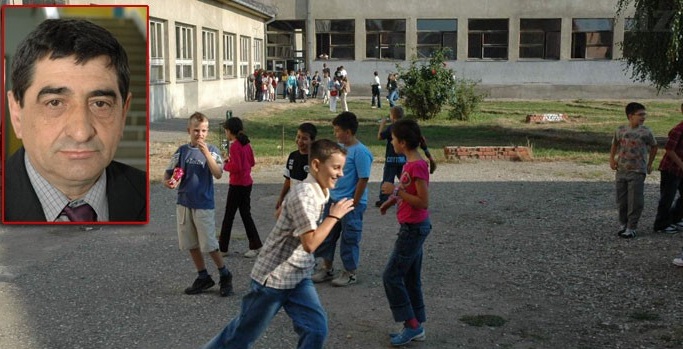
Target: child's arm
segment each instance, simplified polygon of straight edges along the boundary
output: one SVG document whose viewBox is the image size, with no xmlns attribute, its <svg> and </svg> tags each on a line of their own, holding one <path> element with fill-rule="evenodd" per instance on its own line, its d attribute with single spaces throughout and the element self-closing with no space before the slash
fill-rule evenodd
<svg viewBox="0 0 683 349">
<path fill-rule="evenodd" d="M 211 153 L 207 145 L 203 140 L 198 140 L 198 146 L 200 150 L 207 160 L 207 165 L 209 169 L 212 174 L 216 179 L 220 179 L 222 176 L 222 170 Z"/>
<path fill-rule="evenodd" d="M 610 168 L 613 170 L 617 170 L 617 162 L 615 158 L 617 150 L 617 146 L 614 142 L 611 146 L 610 153 L 610 160 L 609 158 Z"/>
<path fill-rule="evenodd" d="M 390 198 L 383 203 L 380 207 L 380 211 L 381 215 L 385 215 L 387 211 L 391 206 L 395 205 L 398 201 L 396 197 L 392 196 L 390 196 Z"/>
<path fill-rule="evenodd" d="M 667 157 L 671 158 L 674 163 L 682 170 L 683 170 L 683 162 L 680 158 L 675 152 L 674 150 L 666 150 L 665 157 Z"/>
<path fill-rule="evenodd" d="M 276 203 L 276 209 L 279 213 L 280 206 L 281 206 L 285 196 L 288 192 L 290 189 L 291 184 L 291 180 L 290 178 L 286 178 L 284 183 L 279 197 Z"/>
<path fill-rule="evenodd" d="M 173 155 L 166 169 L 165 168 L 163 184 L 166 188 L 175 189 L 180 183 L 180 181 L 176 181 L 173 183 L 169 183 L 175 167 L 179 166 L 180 158 L 180 147 Z"/>
<path fill-rule="evenodd" d="M 650 147 L 648 162 L 647 169 L 647 173 L 649 174 L 652 172 L 653 168 L 653 163 L 655 159 L 658 149 L 658 147 L 656 143 Z"/>
<path fill-rule="evenodd" d="M 387 138 L 383 135 L 387 119 L 388 118 L 382 118 L 380 123 L 379 128 L 377 135 L 377 139 L 379 140 L 383 140 Z"/>
<path fill-rule="evenodd" d="M 369 178 L 359 178 L 358 183 L 357 181 L 356 187 L 353 198 L 354 202 L 360 202 L 362 196 L 367 186 L 367 185 Z"/>
<path fill-rule="evenodd" d="M 415 178 L 416 195 L 409 194 L 400 186 L 396 186 L 395 192 L 397 197 L 401 197 L 405 202 L 418 209 L 427 209 L 429 204 L 428 188 L 427 183 L 424 179 L 419 178 Z"/>
<path fill-rule="evenodd" d="M 309 253 L 313 253 L 324 240 L 338 221 L 349 212 L 353 210 L 353 200 L 347 199 L 345 198 L 336 203 L 332 204 L 329 211 L 329 215 L 323 219 L 322 223 L 314 230 L 300 235 L 299 237 L 304 250 Z"/>
</svg>

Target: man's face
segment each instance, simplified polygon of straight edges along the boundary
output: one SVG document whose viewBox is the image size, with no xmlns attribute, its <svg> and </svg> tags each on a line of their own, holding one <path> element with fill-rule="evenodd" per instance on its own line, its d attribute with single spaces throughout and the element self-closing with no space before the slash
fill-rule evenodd
<svg viewBox="0 0 683 349">
<path fill-rule="evenodd" d="M 107 67 L 110 58 L 103 56 L 94 58 L 84 64 L 76 64 L 73 56 L 52 60 L 48 56 L 36 62 L 32 82 L 24 94 L 23 108 L 10 91 L 8 95 L 12 126 L 16 134 L 22 141 L 29 159 L 34 168 L 53 185 L 58 188 L 84 186 L 89 188 L 99 177 L 112 160 L 123 133 L 127 111 L 129 107 L 131 96 L 121 96 L 118 87 L 116 72 L 113 67 Z"/>
<path fill-rule="evenodd" d="M 209 125 L 208 121 L 199 122 L 192 120 L 188 128 L 188 132 L 190 135 L 190 142 L 192 146 L 197 146 L 199 141 L 205 141 L 209 131 Z M 226 137 L 230 134 L 226 129 Z"/>
</svg>

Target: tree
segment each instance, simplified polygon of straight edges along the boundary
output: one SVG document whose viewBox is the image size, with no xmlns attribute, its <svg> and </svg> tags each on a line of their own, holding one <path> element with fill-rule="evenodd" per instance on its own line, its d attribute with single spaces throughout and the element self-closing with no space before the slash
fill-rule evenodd
<svg viewBox="0 0 683 349">
<path fill-rule="evenodd" d="M 404 83 L 401 89 L 401 94 L 404 99 L 404 106 L 411 111 L 417 118 L 425 120 L 435 117 L 441 110 L 444 105 L 448 103 L 455 90 L 456 84 L 454 77 L 454 71 L 446 66 L 445 59 L 446 59 L 447 49 L 441 49 L 434 52 L 428 63 L 413 57 L 410 66 L 406 69 L 397 64 L 397 69 L 399 73 L 399 77 Z"/>
<path fill-rule="evenodd" d="M 631 23 L 627 22 L 627 32 L 622 46 L 627 66 L 633 70 L 632 79 L 639 81 L 652 83 L 659 91 L 678 84 L 679 93 L 683 92 L 683 0 L 618 0 L 617 15 L 621 15 L 632 6 L 635 10 L 635 15 Z"/>
</svg>

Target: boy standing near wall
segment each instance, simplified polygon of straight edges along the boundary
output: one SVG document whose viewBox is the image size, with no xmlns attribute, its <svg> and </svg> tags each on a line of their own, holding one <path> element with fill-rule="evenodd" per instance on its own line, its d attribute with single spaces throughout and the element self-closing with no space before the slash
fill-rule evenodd
<svg viewBox="0 0 683 349">
<path fill-rule="evenodd" d="M 644 206 L 644 182 L 646 175 L 651 173 L 653 164 L 658 147 L 652 131 L 647 127 L 643 125 L 646 117 L 646 108 L 641 104 L 633 102 L 627 105 L 625 110 L 629 124 L 620 126 L 616 131 L 613 137 L 610 153 L 610 167 L 616 171 L 616 201 L 618 208 L 619 221 L 621 225 L 618 235 L 623 238 L 635 238 L 637 226 Z"/>
</svg>

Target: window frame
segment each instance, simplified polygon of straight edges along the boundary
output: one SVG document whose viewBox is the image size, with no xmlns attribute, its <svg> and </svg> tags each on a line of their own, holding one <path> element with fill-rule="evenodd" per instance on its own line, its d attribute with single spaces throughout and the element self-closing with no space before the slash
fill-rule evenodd
<svg viewBox="0 0 683 349">
<path fill-rule="evenodd" d="M 505 61 L 509 60 L 509 53 L 510 33 L 509 18 L 470 18 L 468 21 L 468 52 L 467 56 L 468 60 L 501 61 Z M 506 23 L 506 30 L 498 29 L 472 29 L 472 26 L 483 22 L 484 21 L 497 21 Z M 498 48 L 505 48 L 505 57 L 488 57 L 486 54 L 487 49 L 495 49 Z M 472 51 L 471 42 L 473 37 L 478 37 L 480 49 L 479 50 L 479 55 L 475 57 L 471 55 Z M 487 43 L 485 42 L 495 35 L 501 35 L 505 35 L 505 44 L 491 43 Z"/>
<path fill-rule="evenodd" d="M 426 59 L 431 58 L 431 55 L 428 56 L 421 53 L 421 48 L 433 48 L 436 50 L 441 49 L 445 47 L 449 48 L 452 52 L 447 58 L 449 60 L 457 60 L 457 52 L 458 18 L 444 18 L 440 19 L 430 18 L 417 18 L 416 47 L 416 51 L 418 58 Z M 454 21 L 454 29 L 449 31 L 443 30 L 423 30 L 419 29 L 421 20 L 425 22 L 430 21 L 434 22 L 439 21 Z M 440 45 L 425 43 L 420 43 L 420 33 L 437 33 L 440 37 Z M 444 46 L 445 36 L 450 34 L 454 36 L 455 40 L 455 47 Z"/>
<path fill-rule="evenodd" d="M 212 29 L 202 28 L 202 80 L 216 80 L 218 75 L 217 68 L 217 57 L 216 53 L 217 43 L 217 31 Z M 209 74 L 211 66 L 213 69 L 213 74 Z"/>
<path fill-rule="evenodd" d="M 355 60 L 355 19 L 339 19 L 335 20 L 327 19 L 315 19 L 316 35 L 316 59 L 328 59 Z M 335 28 L 343 27 L 350 23 L 350 31 L 344 31 Z M 340 43 L 344 37 L 351 37 L 351 42 Z M 350 55 L 336 55 L 335 48 L 337 52 L 350 52 Z M 325 27 L 330 28 L 324 31 Z"/>
<path fill-rule="evenodd" d="M 388 60 L 406 60 L 406 19 L 365 19 L 366 37 L 366 46 L 365 59 Z M 394 25 L 393 31 L 384 27 L 389 25 L 391 20 Z M 401 42 L 392 44 L 391 41 L 396 38 L 402 38 Z M 374 47 L 374 51 L 376 51 L 376 55 L 368 55 L 371 51 L 370 47 Z M 379 24 L 380 29 L 373 29 L 373 24 Z M 392 57 L 383 57 L 385 52 L 390 54 Z M 374 40 L 374 45 L 368 44 Z M 371 37 L 376 36 L 376 38 Z"/>
<path fill-rule="evenodd" d="M 236 46 L 236 35 L 232 33 L 223 32 L 223 45 L 222 68 L 222 76 L 224 79 L 228 78 L 232 78 L 236 77 L 235 50 Z"/>
<path fill-rule="evenodd" d="M 148 52 L 150 61 L 149 74 L 150 83 L 163 83 L 167 81 L 166 77 L 167 75 L 167 65 L 166 60 L 167 56 L 166 31 L 166 22 L 158 19 L 150 18 L 149 21 L 149 50 Z M 155 71 L 159 71 L 160 73 L 158 78 L 153 78 L 156 76 Z"/>
<path fill-rule="evenodd" d="M 571 58 L 577 60 L 612 60 L 614 56 L 613 48 L 614 40 L 614 19 L 610 18 L 572 18 L 571 54 Z M 603 21 L 607 23 L 611 30 L 580 30 L 576 29 L 577 21 L 592 21 Z M 606 48 L 605 57 L 588 57 L 589 48 L 595 48 L 597 47 L 602 47 Z M 602 39 L 602 34 L 608 34 L 608 43 L 589 43 L 591 35 L 595 35 L 598 34 Z M 577 54 L 580 47 L 576 46 L 582 43 L 585 45 L 582 57 Z M 579 37 L 583 37 L 583 42 L 579 42 Z"/>
<path fill-rule="evenodd" d="M 253 61 L 252 63 L 255 71 L 262 68 L 263 56 L 263 40 L 259 38 L 253 38 L 253 43 L 254 47 L 253 54 Z"/>
<path fill-rule="evenodd" d="M 194 55 L 195 47 L 195 34 L 196 28 L 193 26 L 181 23 L 175 23 L 176 35 L 176 58 L 175 62 L 176 70 L 176 81 L 190 81 L 195 80 L 195 64 L 194 60 L 195 54 Z M 190 72 L 189 76 L 184 75 L 186 67 L 189 67 Z"/>
<path fill-rule="evenodd" d="M 242 77 L 248 76 L 251 72 L 250 66 L 251 58 L 251 37 L 242 35 L 240 35 L 239 65 L 239 76 Z"/>
<path fill-rule="evenodd" d="M 519 58 L 525 60 L 560 60 L 561 50 L 561 34 L 562 18 L 520 18 L 519 43 Z M 557 25 L 556 29 L 547 30 L 544 28 L 539 28 L 523 29 L 524 21 L 543 21 L 544 24 L 540 27 L 552 26 Z M 543 34 L 543 39 L 541 43 L 523 43 L 523 35 L 532 33 Z M 539 48 L 543 51 L 540 57 L 534 57 L 524 56 L 523 51 L 524 48 Z M 555 35 L 556 44 L 555 46 L 551 45 L 551 35 Z M 554 52 L 548 52 L 554 49 Z M 552 25 L 547 25 L 552 22 Z"/>
</svg>

